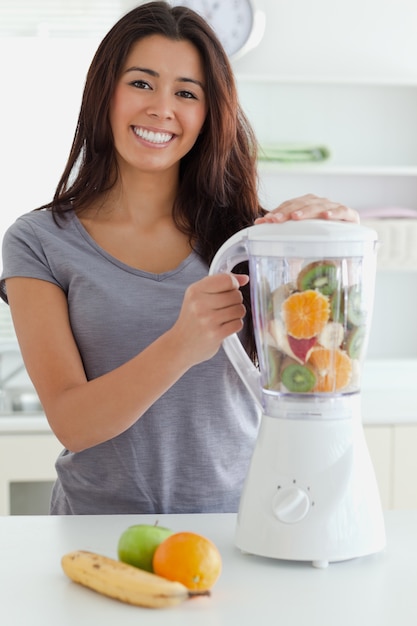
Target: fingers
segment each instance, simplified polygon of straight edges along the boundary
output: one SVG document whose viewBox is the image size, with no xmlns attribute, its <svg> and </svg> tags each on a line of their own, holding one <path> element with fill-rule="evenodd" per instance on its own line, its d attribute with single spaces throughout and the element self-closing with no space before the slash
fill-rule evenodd
<svg viewBox="0 0 417 626">
<path fill-rule="evenodd" d="M 249 276 L 242 274 L 224 273 L 220 273 L 204 279 L 204 290 L 208 293 L 212 293 L 227 292 L 232 290 L 236 290 L 243 286 L 249 282 Z"/>
<path fill-rule="evenodd" d="M 278 223 L 290 220 L 297 220 L 317 218 L 341 221 L 346 221 L 359 223 L 360 219 L 358 212 L 351 208 L 325 198 L 320 197 L 313 194 L 306 194 L 306 195 L 286 201 L 265 216 L 256 220 L 254 224 L 265 223 Z"/>
<path fill-rule="evenodd" d="M 216 325 L 220 325 L 236 319 L 241 319 L 245 314 L 245 308 L 243 305 L 243 298 L 239 288 L 248 282 L 249 277 L 245 275 L 226 273 L 214 275 L 206 278 L 190 286 L 187 291 L 188 298 L 194 310 L 195 315 L 201 320 L 206 319 L 212 319 Z"/>
<path fill-rule="evenodd" d="M 337 205 L 334 209 L 330 209 L 323 212 L 323 218 L 326 219 L 340 221 L 345 221 L 357 223 L 360 223 L 360 214 L 355 210 L 351 208 L 341 205 Z"/>
<path fill-rule="evenodd" d="M 228 336 L 241 330 L 246 312 L 240 287 L 248 283 L 249 277 L 245 275 L 225 273 L 205 277 L 187 288 L 179 317 L 171 331 L 176 335 L 178 344 L 188 364 L 192 365 L 212 357 L 218 350 L 223 340 Z"/>
</svg>

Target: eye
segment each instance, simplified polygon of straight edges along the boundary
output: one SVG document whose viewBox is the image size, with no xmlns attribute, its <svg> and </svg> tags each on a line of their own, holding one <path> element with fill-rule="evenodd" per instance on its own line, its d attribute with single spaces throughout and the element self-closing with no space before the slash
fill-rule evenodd
<svg viewBox="0 0 417 626">
<path fill-rule="evenodd" d="M 139 80 L 136 80 L 132 81 L 128 84 L 136 88 L 141 89 L 151 89 L 150 85 L 146 81 L 138 79 Z"/>
<path fill-rule="evenodd" d="M 197 97 L 191 92 L 186 90 L 182 90 L 176 93 L 182 98 L 189 99 L 197 99 Z"/>
</svg>

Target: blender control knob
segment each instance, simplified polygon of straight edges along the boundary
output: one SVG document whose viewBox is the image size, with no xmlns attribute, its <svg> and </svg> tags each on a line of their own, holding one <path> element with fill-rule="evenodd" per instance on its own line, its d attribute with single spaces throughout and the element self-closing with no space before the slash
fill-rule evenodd
<svg viewBox="0 0 417 626">
<path fill-rule="evenodd" d="M 273 498 L 272 506 L 274 514 L 279 521 L 286 523 L 293 523 L 301 521 L 308 513 L 310 506 L 310 500 L 308 494 L 301 488 L 294 486 L 280 488 Z"/>
</svg>

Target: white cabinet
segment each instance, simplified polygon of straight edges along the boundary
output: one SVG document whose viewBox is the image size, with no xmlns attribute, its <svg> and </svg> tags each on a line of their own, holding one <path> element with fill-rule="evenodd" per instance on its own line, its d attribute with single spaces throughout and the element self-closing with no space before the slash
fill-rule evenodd
<svg viewBox="0 0 417 626">
<path fill-rule="evenodd" d="M 393 499 L 391 508 L 404 509 L 417 508 L 417 426 L 396 426 L 393 430 L 393 451 L 395 463 L 395 470 L 393 476 Z"/>
<path fill-rule="evenodd" d="M 36 485 L 47 483 L 56 479 L 55 464 L 56 459 L 63 447 L 53 434 L 45 429 L 45 432 L 23 433 L 0 433 L 0 515 L 8 515 L 11 509 L 10 496 L 12 483 L 32 483 Z"/>
<path fill-rule="evenodd" d="M 392 426 L 368 426 L 364 428 L 366 440 L 371 458 L 374 468 L 380 494 L 383 509 L 389 509 L 393 508 L 393 483 L 394 461 L 392 438 Z"/>
<path fill-rule="evenodd" d="M 365 426 L 365 434 L 372 461 L 374 466 L 382 503 L 384 509 L 417 509 L 417 425 Z"/>
</svg>

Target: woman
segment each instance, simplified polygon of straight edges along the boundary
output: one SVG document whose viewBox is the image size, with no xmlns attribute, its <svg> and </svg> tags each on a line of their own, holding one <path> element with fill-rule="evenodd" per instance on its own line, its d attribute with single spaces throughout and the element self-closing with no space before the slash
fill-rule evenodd
<svg viewBox="0 0 417 626">
<path fill-rule="evenodd" d="M 289 201 L 267 216 L 259 205 L 257 194 L 255 137 L 238 103 L 231 67 L 223 50 L 210 28 L 192 11 L 159 1 L 141 5 L 120 19 L 100 44 L 88 73 L 77 128 L 68 162 L 51 203 L 18 219 L 8 230 L 3 243 L 3 297 L 8 300 L 25 364 L 52 429 L 65 448 L 56 463 L 58 478 L 53 490 L 51 512 L 57 514 L 235 512 L 256 435 L 258 415 L 253 403 L 220 347 L 224 337 L 240 330 L 247 349 L 253 354 L 253 338 L 247 296 L 241 298 L 249 277 L 239 273 L 207 277 L 208 267 L 219 246 L 234 232 L 257 221 L 276 221 L 304 217 L 332 217 L 336 219 L 358 219 L 355 211 L 312 196 Z"/>
</svg>

